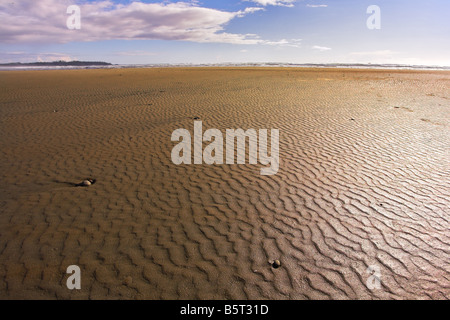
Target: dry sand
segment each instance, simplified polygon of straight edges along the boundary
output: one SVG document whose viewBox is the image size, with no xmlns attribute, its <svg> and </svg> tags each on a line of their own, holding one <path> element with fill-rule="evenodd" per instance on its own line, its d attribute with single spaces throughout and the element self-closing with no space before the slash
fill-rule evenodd
<svg viewBox="0 0 450 320">
<path fill-rule="evenodd" d="M 250 68 L 171 68 L 163 69 L 80 70 L 0 72 L 0 298 L 129 299 L 445 299 L 450 297 L 450 167 L 449 160 L 450 138 L 450 72 Z M 275 176 L 261 176 L 260 165 L 173 165 L 169 154 L 176 143 L 170 141 L 171 133 L 178 128 L 192 129 L 194 116 L 200 117 L 205 128 L 276 128 L 280 130 L 280 169 Z M 81 270 L 81 290 L 69 290 L 66 286 L 68 265 L 78 265 Z M 381 289 L 370 290 L 367 286 L 370 265 L 379 266 L 381 274 Z M 89 187 L 73 186 L 87 178 L 98 179 Z M 267 261 L 280 259 L 281 267 L 274 270 Z"/>
</svg>

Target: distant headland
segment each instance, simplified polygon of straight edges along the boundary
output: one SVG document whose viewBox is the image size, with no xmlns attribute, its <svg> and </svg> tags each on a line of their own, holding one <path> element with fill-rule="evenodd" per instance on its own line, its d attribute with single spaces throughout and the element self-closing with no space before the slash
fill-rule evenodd
<svg viewBox="0 0 450 320">
<path fill-rule="evenodd" d="M 39 67 L 40 66 L 100 66 L 113 65 L 110 63 L 98 61 L 66 61 L 58 60 L 60 61 L 44 62 L 37 62 L 23 63 L 19 62 L 5 63 L 1 63 L 0 66 L 9 67 L 18 67 L 35 66 Z"/>
</svg>

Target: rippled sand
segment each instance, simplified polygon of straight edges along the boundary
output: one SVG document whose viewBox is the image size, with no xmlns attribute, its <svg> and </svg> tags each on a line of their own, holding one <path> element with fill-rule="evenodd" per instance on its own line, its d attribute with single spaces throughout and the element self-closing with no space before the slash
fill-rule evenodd
<svg viewBox="0 0 450 320">
<path fill-rule="evenodd" d="M 129 299 L 448 299 L 450 295 L 450 111 L 450 72 L 435 72 L 304 69 L 198 68 L 172 69 L 139 69 L 0 72 L 0 298 Z M 280 129 L 280 169 L 276 175 L 262 177 L 259 165 L 173 165 L 170 156 L 174 143 L 170 141 L 171 133 L 178 128 L 193 129 L 193 117 L 200 117 L 205 128 Z M 66 286 L 68 265 L 78 265 L 81 270 L 81 290 L 69 290 Z M 368 289 L 369 265 L 380 269 L 380 289 Z M 89 176 L 98 180 L 95 184 L 86 188 L 73 186 Z M 281 260 L 281 268 L 273 269 L 268 260 Z"/>
</svg>

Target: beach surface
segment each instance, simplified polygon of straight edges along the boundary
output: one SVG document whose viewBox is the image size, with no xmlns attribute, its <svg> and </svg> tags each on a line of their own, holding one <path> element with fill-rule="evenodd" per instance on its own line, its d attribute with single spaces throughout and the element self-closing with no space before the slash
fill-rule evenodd
<svg viewBox="0 0 450 320">
<path fill-rule="evenodd" d="M 3 71 L 0 77 L 0 299 L 449 299 L 450 289 L 450 71 L 432 71 L 281 68 L 153 68 L 143 69 L 29 71 Z M 195 116 L 202 121 L 203 129 L 280 129 L 279 170 L 275 175 L 260 175 L 261 164 L 176 165 L 171 161 L 172 132 L 181 127 L 193 132 Z M 70 265 L 79 265 L 81 272 L 81 290 L 69 290 L 66 285 Z M 97 179 L 90 187 L 75 186 L 87 178 Z M 269 262 L 278 259 L 282 265 L 275 269 Z"/>
</svg>

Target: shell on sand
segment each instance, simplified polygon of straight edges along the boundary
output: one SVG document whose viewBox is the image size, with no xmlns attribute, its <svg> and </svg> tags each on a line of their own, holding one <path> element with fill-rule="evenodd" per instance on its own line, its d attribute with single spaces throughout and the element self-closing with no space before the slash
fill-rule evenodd
<svg viewBox="0 0 450 320">
<path fill-rule="evenodd" d="M 80 183 L 76 184 L 76 186 L 83 186 L 81 187 L 89 186 L 93 185 L 96 181 L 96 179 L 93 179 L 89 178 L 84 180 Z"/>
<path fill-rule="evenodd" d="M 274 268 L 279 268 L 281 266 L 281 262 L 278 260 L 270 260 L 268 261 L 270 265 Z"/>
<path fill-rule="evenodd" d="M 80 184 L 83 186 L 91 186 L 92 185 L 91 181 L 87 180 L 85 180 Z"/>
</svg>

